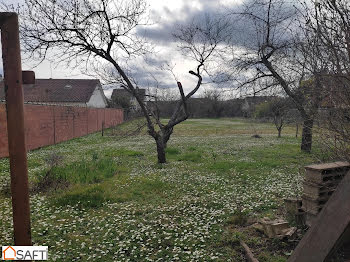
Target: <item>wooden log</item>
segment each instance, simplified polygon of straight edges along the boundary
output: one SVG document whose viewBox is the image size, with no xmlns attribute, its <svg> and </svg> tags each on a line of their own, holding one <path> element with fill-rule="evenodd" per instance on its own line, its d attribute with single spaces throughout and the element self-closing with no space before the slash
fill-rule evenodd
<svg viewBox="0 0 350 262">
<path fill-rule="evenodd" d="M 248 262 L 259 262 L 254 256 L 250 249 L 245 243 L 245 242 L 241 240 L 240 243 L 244 249 L 246 254 L 246 259 L 247 257 Z"/>
</svg>

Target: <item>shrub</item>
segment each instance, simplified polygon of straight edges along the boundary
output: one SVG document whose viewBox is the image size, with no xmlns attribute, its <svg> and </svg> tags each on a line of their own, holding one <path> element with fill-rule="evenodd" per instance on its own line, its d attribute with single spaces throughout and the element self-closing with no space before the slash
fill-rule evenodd
<svg viewBox="0 0 350 262">
<path fill-rule="evenodd" d="M 50 154 L 45 158 L 46 165 L 47 164 L 49 166 L 50 170 L 54 167 L 60 165 L 63 161 L 64 157 L 60 155 L 55 152 L 54 152 Z"/>
<path fill-rule="evenodd" d="M 56 160 L 50 160 L 50 169 L 43 175 L 39 174 L 37 178 L 38 181 L 34 184 L 32 192 L 36 193 L 41 192 L 46 192 L 51 190 L 55 190 L 67 187 L 71 184 L 87 184 L 98 183 L 104 180 L 104 179 L 112 177 L 116 173 L 117 169 L 117 165 L 114 160 L 110 157 L 105 157 L 99 158 L 98 154 L 93 154 L 91 160 L 85 159 L 77 162 L 73 162 L 66 165 L 58 165 Z"/>
<path fill-rule="evenodd" d="M 52 169 L 48 170 L 43 176 L 39 177 L 38 181 L 33 185 L 31 192 L 34 193 L 44 193 L 53 190 L 61 189 L 69 186 L 69 182 L 65 179 L 58 177 L 56 177 L 54 173 L 53 174 Z"/>
<path fill-rule="evenodd" d="M 97 159 L 93 158 L 92 161 L 83 160 L 78 162 L 74 162 L 62 167 L 63 166 L 53 167 L 52 172 L 57 179 L 64 180 L 74 184 L 80 183 L 85 184 L 83 183 L 88 183 L 88 184 L 101 182 L 101 181 L 114 175 L 117 169 L 116 163 L 113 159 L 108 157 Z"/>
<path fill-rule="evenodd" d="M 46 192 L 52 190 L 58 190 L 56 189 L 67 187 L 69 184 L 67 180 L 61 178 L 57 178 L 53 172 L 53 169 L 57 168 L 63 161 L 63 156 L 60 155 L 55 152 L 54 152 L 50 154 L 45 158 L 46 165 L 47 164 L 49 168 L 49 170 L 44 174 L 46 175 L 40 176 L 38 177 L 38 181 L 34 184 L 31 191 L 35 193 L 44 192 Z"/>
</svg>

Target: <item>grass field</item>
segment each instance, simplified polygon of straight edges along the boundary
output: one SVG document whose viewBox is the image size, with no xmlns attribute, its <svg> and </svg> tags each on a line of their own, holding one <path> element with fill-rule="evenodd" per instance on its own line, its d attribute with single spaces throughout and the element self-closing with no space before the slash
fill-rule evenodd
<svg viewBox="0 0 350 262">
<path fill-rule="evenodd" d="M 245 261 L 239 243 L 241 238 L 253 249 L 259 261 L 285 261 L 293 245 L 282 241 L 268 240 L 262 235 L 244 226 L 248 219 L 263 217 L 274 217 L 279 215 L 284 198 L 300 194 L 304 165 L 318 161 L 314 155 L 301 153 L 299 149 L 300 140 L 295 138 L 294 127 L 287 127 L 278 140 L 276 128 L 269 124 L 253 123 L 237 119 L 196 119 L 187 121 L 177 126 L 167 148 L 168 164 L 156 165 L 156 149 L 154 141 L 143 133 L 131 137 L 112 136 L 110 129 L 103 138 L 99 133 L 76 139 L 57 145 L 43 148 L 29 153 L 29 173 L 31 186 L 32 236 L 34 245 L 49 245 L 49 257 L 51 261 L 220 261 Z M 12 244 L 12 227 L 11 204 L 8 191 L 9 169 L 8 159 L 1 159 L 0 164 L 0 242 L 3 246 Z M 55 154 L 62 162 L 50 167 L 45 159 Z M 125 123 L 116 129 L 117 134 L 132 128 L 133 123 Z M 263 138 L 252 138 L 257 133 Z M 57 190 L 52 190 L 53 184 Z"/>
</svg>

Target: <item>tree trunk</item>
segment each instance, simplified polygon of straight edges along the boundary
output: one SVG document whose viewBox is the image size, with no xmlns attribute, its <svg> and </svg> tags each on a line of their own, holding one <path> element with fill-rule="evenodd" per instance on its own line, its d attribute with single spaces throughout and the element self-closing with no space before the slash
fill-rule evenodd
<svg viewBox="0 0 350 262">
<path fill-rule="evenodd" d="M 312 131 L 314 120 L 309 118 L 308 119 L 304 119 L 302 133 L 302 137 L 301 150 L 305 152 L 311 152 L 312 144 Z"/>
<path fill-rule="evenodd" d="M 297 122 L 296 127 L 296 133 L 295 137 L 298 138 L 299 129 L 299 125 Z"/>
<path fill-rule="evenodd" d="M 163 138 L 161 136 L 156 139 L 157 150 L 158 162 L 159 163 L 166 163 L 166 155 L 165 153 L 166 143 L 164 143 Z"/>
<path fill-rule="evenodd" d="M 278 138 L 281 138 L 281 134 L 283 127 L 283 118 L 275 115 L 274 118 L 274 122 L 275 126 L 278 131 Z"/>
</svg>

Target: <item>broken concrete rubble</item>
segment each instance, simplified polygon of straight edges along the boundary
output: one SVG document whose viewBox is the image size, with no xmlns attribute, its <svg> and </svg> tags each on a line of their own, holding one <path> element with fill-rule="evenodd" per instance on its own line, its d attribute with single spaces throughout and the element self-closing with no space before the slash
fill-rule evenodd
<svg viewBox="0 0 350 262">
<path fill-rule="evenodd" d="M 257 223 L 253 225 L 254 228 L 262 232 L 267 236 L 270 238 L 278 238 L 280 239 L 287 238 L 289 239 L 294 237 L 297 231 L 297 227 L 290 227 L 288 223 L 289 222 L 287 222 L 283 220 L 271 220 L 267 218 L 263 218 L 265 219 L 262 219 Z"/>
</svg>

